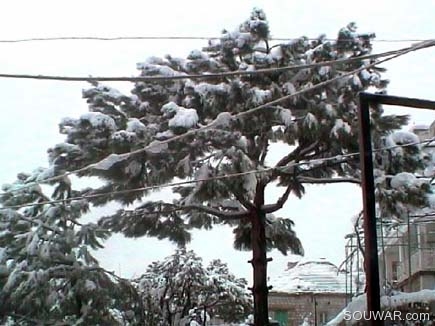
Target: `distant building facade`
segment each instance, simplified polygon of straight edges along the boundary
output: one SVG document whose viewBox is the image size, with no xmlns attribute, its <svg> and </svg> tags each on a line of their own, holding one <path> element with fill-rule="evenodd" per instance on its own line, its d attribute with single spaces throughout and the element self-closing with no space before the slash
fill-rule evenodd
<svg viewBox="0 0 435 326">
<path fill-rule="evenodd" d="M 380 255 L 380 274 L 392 288 L 404 292 L 416 292 L 425 289 L 435 289 L 435 223 L 434 216 L 424 216 L 420 218 L 414 218 L 410 224 L 401 225 L 397 229 L 389 233 L 390 241 L 384 247 Z M 394 232 L 396 232 L 396 238 L 394 238 Z"/>
<path fill-rule="evenodd" d="M 301 261 L 297 263 L 289 263 L 289 268 L 276 278 L 270 280 L 268 284 L 272 285 L 272 289 L 269 295 L 269 305 L 270 317 L 279 322 L 281 326 L 318 325 L 324 325 L 346 306 L 348 299 L 346 292 L 346 280 L 344 272 L 338 270 L 335 265 L 323 259 L 317 260 Z"/>
<path fill-rule="evenodd" d="M 435 212 L 428 208 L 414 214 L 422 217 L 410 217 L 410 223 L 402 225 L 397 227 L 395 236 L 390 236 L 390 239 L 385 246 L 380 261 L 385 261 L 381 266 L 381 273 L 394 288 L 404 292 L 416 292 L 425 289 L 435 289 Z M 411 129 L 419 138 L 422 141 L 435 138 L 435 121 L 430 126 L 418 125 L 414 125 Z M 424 144 L 423 150 L 429 156 L 435 157 L 435 142 Z M 429 170 L 426 170 L 421 173 L 427 176 L 431 176 L 435 174 L 435 170 L 433 166 L 429 166 Z"/>
</svg>

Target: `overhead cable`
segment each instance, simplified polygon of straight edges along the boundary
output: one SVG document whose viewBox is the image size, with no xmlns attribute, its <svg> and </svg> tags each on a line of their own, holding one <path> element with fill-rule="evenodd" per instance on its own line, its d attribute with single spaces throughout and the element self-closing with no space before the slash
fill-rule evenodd
<svg viewBox="0 0 435 326">
<path fill-rule="evenodd" d="M 186 79 L 213 79 L 233 76 L 256 75 L 270 73 L 274 73 L 286 71 L 306 69 L 324 66 L 331 66 L 358 61 L 373 59 L 399 54 L 409 50 L 413 51 L 424 47 L 421 45 L 425 44 L 424 48 L 432 46 L 434 41 L 426 41 L 412 46 L 403 48 L 396 50 L 388 51 L 376 54 L 371 54 L 341 59 L 320 62 L 308 64 L 304 64 L 281 67 L 252 70 L 242 70 L 202 74 L 188 74 L 177 72 L 174 75 L 166 76 L 159 75 L 155 76 L 138 76 L 134 77 L 118 76 L 58 76 L 54 75 L 32 74 L 0 73 L 0 78 L 23 79 L 46 80 L 50 80 L 72 82 L 112 82 L 116 81 L 137 82 L 166 81 Z"/>
<path fill-rule="evenodd" d="M 429 42 L 425 42 L 406 49 L 394 55 L 376 62 L 369 64 L 336 77 L 300 90 L 293 93 L 263 104 L 248 110 L 232 115 L 232 119 L 238 119 L 258 111 L 280 103 L 298 95 L 320 88 L 346 77 L 353 75 L 361 71 L 404 55 L 410 52 L 425 48 L 435 45 L 434 40 Z M 174 141 L 183 139 L 183 138 L 214 127 L 214 121 L 209 124 L 196 129 L 189 130 L 185 133 L 175 136 L 166 140 L 156 141 L 143 148 L 130 152 L 124 153 L 119 155 L 119 158 L 129 157 L 129 156 L 142 153 L 151 150 L 152 148 L 167 144 Z M 70 175 L 84 172 L 92 169 L 99 163 L 97 162 L 76 170 L 66 172 L 60 175 L 43 180 L 39 182 L 30 182 L 19 189 L 29 188 L 37 185 L 62 179 Z M 9 193 L 13 191 L 7 191 L 2 194 Z M 107 158 L 107 157 L 100 161 L 100 162 Z"/>
<path fill-rule="evenodd" d="M 247 171 L 241 172 L 196 179 L 169 183 L 160 185 L 154 185 L 136 188 L 132 189 L 128 189 L 106 192 L 74 197 L 65 199 L 41 201 L 42 202 L 31 203 L 19 205 L 15 205 L 0 207 L 0 210 L 13 209 L 18 209 L 26 207 L 37 206 L 60 203 L 67 201 L 79 200 L 97 198 L 106 196 L 127 194 L 128 193 L 140 192 L 184 185 L 188 184 L 233 178 L 253 174 L 258 174 L 276 170 L 284 172 L 290 168 L 297 166 L 301 166 L 321 163 L 329 161 L 341 160 L 344 158 L 359 156 L 359 152 L 336 155 L 331 157 L 321 158 L 311 160 L 292 163 L 281 167 L 272 167 L 260 169 L 255 169 Z M 410 143 L 390 146 L 378 148 L 373 150 L 375 152 L 418 145 L 435 141 L 435 137 L 433 138 Z M 22 190 L 25 188 L 23 187 L 18 190 Z"/>
</svg>

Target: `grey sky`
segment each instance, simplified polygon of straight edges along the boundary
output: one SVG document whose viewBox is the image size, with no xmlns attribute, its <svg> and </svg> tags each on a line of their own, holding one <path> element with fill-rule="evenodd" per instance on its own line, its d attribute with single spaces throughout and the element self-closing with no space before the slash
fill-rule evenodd
<svg viewBox="0 0 435 326">
<path fill-rule="evenodd" d="M 247 17 L 254 6 L 263 8 L 268 16 L 272 35 L 278 37 L 316 36 L 322 33 L 334 38 L 338 29 L 355 20 L 361 32 L 376 32 L 378 39 L 405 39 L 412 38 L 427 39 L 435 36 L 435 27 L 433 23 L 434 1 L 428 0 L 375 1 L 353 2 L 336 0 L 324 1 L 232 1 L 224 0 L 212 2 L 188 1 L 58 1 L 10 1 L 2 5 L 2 18 L 0 22 L 0 39 L 59 36 L 93 36 L 152 35 L 217 36 L 223 28 L 233 29 Z M 46 149 L 63 139 L 58 133 L 57 124 L 63 116 L 77 116 L 86 111 L 86 106 L 81 97 L 81 89 L 89 86 L 84 83 L 0 79 L 2 93 L 0 129 L 0 183 L 13 181 L 17 173 L 46 165 Z M 0 72 L 67 75 L 120 76 L 136 75 L 135 64 L 149 56 L 169 53 L 182 56 L 193 49 L 202 47 L 206 41 L 121 41 L 113 42 L 79 41 L 61 41 L 12 44 L 0 44 Z M 308 256 L 325 257 L 338 264 L 343 257 L 343 235 L 350 230 L 349 218 L 360 209 L 361 196 L 358 188 L 352 185 L 310 187 L 304 200 L 291 199 L 280 214 L 295 219 L 297 233 L 302 239 Z M 389 94 L 434 99 L 435 49 L 430 49 L 417 53 L 410 54 L 385 65 L 389 70 L 387 75 L 391 80 Z M 171 253 L 172 247 L 167 243 L 154 240 L 131 240 L 120 243 L 116 237 L 108 242 L 108 248 L 98 254 L 104 265 L 127 276 L 140 272 L 151 260 L 160 258 Z M 242 276 L 249 277 L 248 253 L 235 253 L 231 246 L 231 230 L 196 233 L 192 247 L 207 259 L 220 258 L 230 263 L 231 269 Z M 411 119 L 417 123 L 431 123 L 435 118 L 433 114 L 413 110 Z M 375 52 L 407 46 L 409 42 L 399 43 L 376 43 Z M 285 259 L 274 253 L 276 263 L 271 264 L 272 273 L 279 271 Z M 281 192 L 273 189 L 269 194 L 271 201 Z M 125 90 L 130 90 L 130 84 L 113 84 Z"/>
</svg>

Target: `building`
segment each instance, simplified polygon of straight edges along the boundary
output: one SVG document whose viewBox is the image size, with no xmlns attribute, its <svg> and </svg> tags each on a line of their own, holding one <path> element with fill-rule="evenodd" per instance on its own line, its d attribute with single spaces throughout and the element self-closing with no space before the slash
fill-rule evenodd
<svg viewBox="0 0 435 326">
<path fill-rule="evenodd" d="M 333 264 L 323 259 L 317 260 L 303 260 L 296 263 L 289 263 L 287 270 L 269 281 L 272 288 L 269 294 L 269 309 L 271 317 L 279 322 L 281 326 L 317 325 L 324 325 L 346 306 L 347 302 L 346 289 L 346 275 Z"/>
<path fill-rule="evenodd" d="M 391 284 L 392 288 L 405 292 L 416 292 L 425 289 L 435 289 L 435 213 L 432 209 L 428 208 L 409 215 L 408 220 L 391 228 L 382 227 L 382 235 L 386 234 L 386 239 L 380 239 L 383 245 L 380 254 L 380 271 L 385 281 Z M 435 121 L 430 126 L 414 125 L 411 129 L 422 141 L 435 138 Z M 431 143 L 426 143 L 423 149 L 430 156 L 435 157 L 435 144 Z M 429 170 L 422 172 L 425 176 L 433 175 L 435 171 L 433 166 L 429 166 Z"/>
<path fill-rule="evenodd" d="M 380 252 L 380 275 L 384 282 L 392 287 L 392 289 L 404 292 L 416 292 L 425 289 L 435 289 L 435 221 L 434 216 L 430 214 L 412 217 L 410 217 L 410 222 L 399 225 L 388 232 L 388 242 L 386 242 Z"/>
<path fill-rule="evenodd" d="M 435 213 L 433 207 L 428 207 L 410 212 L 407 217 L 401 220 L 378 217 L 377 239 L 378 247 L 379 274 L 381 293 L 381 308 L 385 310 L 399 310 L 405 312 L 430 312 L 432 322 L 435 318 Z M 366 307 L 366 299 L 364 294 L 364 281 L 363 256 L 359 247 L 364 245 L 364 236 L 362 232 L 347 235 L 345 269 L 348 273 L 347 286 L 348 294 L 353 298 L 352 302 L 329 323 L 333 325 L 347 324 L 343 319 L 343 311 L 364 311 Z M 413 126 L 412 130 L 422 141 L 435 138 L 435 122 L 430 126 Z M 429 161 L 435 161 L 435 142 L 425 144 L 423 149 Z M 435 168 L 433 164 L 426 169 L 418 173 L 422 176 L 429 177 L 435 176 Z"/>
</svg>

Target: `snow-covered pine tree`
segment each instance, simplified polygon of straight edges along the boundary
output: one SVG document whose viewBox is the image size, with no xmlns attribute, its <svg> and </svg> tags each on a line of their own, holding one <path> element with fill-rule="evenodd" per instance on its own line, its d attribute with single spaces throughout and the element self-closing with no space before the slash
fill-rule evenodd
<svg viewBox="0 0 435 326">
<path fill-rule="evenodd" d="M 193 251 L 182 248 L 177 250 L 173 255 L 166 257 L 163 261 L 153 262 L 144 274 L 135 281 L 141 295 L 146 313 L 146 320 L 148 325 L 170 325 L 179 324 L 181 320 L 193 319 L 202 324 L 205 316 L 218 317 L 226 322 L 241 322 L 250 310 L 252 302 L 248 293 L 246 280 L 236 278 L 229 270 L 227 265 L 219 260 L 212 260 L 205 268 L 201 260 Z"/>
<path fill-rule="evenodd" d="M 71 170 L 93 164 L 79 175 L 99 176 L 107 183 L 102 187 L 81 192 L 86 195 L 113 192 L 107 196 L 89 199 L 96 206 L 116 200 L 126 207 L 100 220 L 100 225 L 130 237 L 152 236 L 169 239 L 182 245 L 190 240 L 190 230 L 197 228 L 210 228 L 215 224 L 226 224 L 234 227 L 237 247 L 252 249 L 254 276 L 253 288 L 255 325 L 268 324 L 267 295 L 267 269 L 266 250 L 268 245 L 301 254 L 302 249 L 288 217 L 274 218 L 271 214 L 281 209 L 291 194 L 301 197 L 305 191 L 305 183 L 359 182 L 359 159 L 354 156 L 342 156 L 358 150 L 357 93 L 371 87 L 384 90 L 388 82 L 381 77 L 382 69 L 367 66 L 376 59 L 357 59 L 371 52 L 373 34 L 358 34 L 354 22 L 341 29 L 335 42 L 322 37 L 312 41 L 305 37 L 276 44 L 271 43 L 268 23 L 263 10 L 255 9 L 249 19 L 232 32 L 223 31 L 220 40 L 211 40 L 203 50 L 193 50 L 186 59 L 169 56 L 162 58 L 153 57 L 137 65 L 141 76 L 178 76 L 182 79 L 136 82 L 131 95 L 125 95 L 110 87 L 98 84 L 82 93 L 89 105 L 89 112 L 76 119 L 64 119 L 60 125 L 61 132 L 67 136 L 66 141 L 51 151 L 51 155 L 61 169 Z M 372 107 L 372 115 L 374 146 L 385 144 L 392 132 L 407 123 L 405 116 L 384 116 L 381 107 Z M 192 180 L 197 182 L 173 187 L 175 200 L 147 201 L 146 196 L 151 190 L 124 192 L 130 189 L 162 185 L 175 180 Z M 302 69 L 272 71 L 253 75 L 236 75 L 221 77 L 217 74 L 224 72 L 253 71 L 263 68 L 274 68 L 350 58 L 355 60 L 333 65 Z M 422 163 L 418 146 L 414 145 L 396 153 L 398 166 L 406 165 L 409 173 Z M 386 169 L 386 160 L 377 159 L 379 193 L 395 188 L 389 181 L 397 170 Z M 426 187 L 421 184 L 415 186 L 410 197 L 402 196 L 402 200 L 424 205 Z M 242 116 L 235 115 L 301 90 L 306 92 Z M 282 186 L 282 195 L 273 203 L 265 203 L 266 186 Z M 276 163 L 269 160 L 271 142 L 281 142 L 282 156 Z M 311 89 L 313 85 L 345 74 L 358 68 L 365 69 L 319 88 Z M 395 211 L 389 196 L 381 195 L 384 201 L 380 206 Z M 188 74 L 201 74 L 204 78 L 181 78 Z M 141 204 L 133 208 L 126 206 L 140 200 Z M 236 173 L 246 173 L 237 177 L 224 177 Z M 391 157 L 391 151 L 384 151 L 385 158 Z M 176 135 L 185 136 L 165 143 Z"/>
<path fill-rule="evenodd" d="M 0 196 L 0 204 L 4 206 L 29 205 L 21 209 L 0 209 L 0 308 L 0 320 L 3 325 L 122 325 L 136 324 L 141 317 L 141 305 L 134 287 L 126 280 L 121 279 L 99 267 L 97 260 L 91 255 L 91 249 L 102 248 L 101 242 L 110 234 L 94 223 L 80 224 L 80 216 L 88 211 L 89 203 L 84 200 L 68 200 L 69 196 L 77 195 L 77 192 L 71 190 L 67 178 L 57 185 L 51 198 L 46 195 L 40 185 L 28 188 L 22 187 L 25 183 L 46 178 L 51 171 L 40 169 L 31 174 L 21 173 L 13 184 L 3 186 L 4 193 Z M 60 201 L 52 204 L 42 204 L 51 199 Z"/>
</svg>

